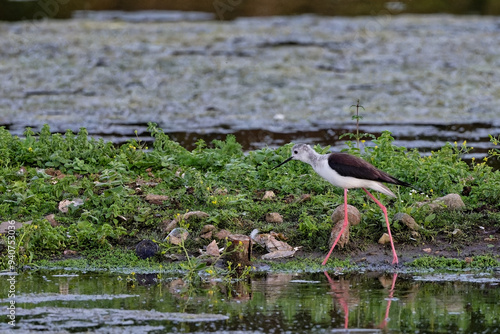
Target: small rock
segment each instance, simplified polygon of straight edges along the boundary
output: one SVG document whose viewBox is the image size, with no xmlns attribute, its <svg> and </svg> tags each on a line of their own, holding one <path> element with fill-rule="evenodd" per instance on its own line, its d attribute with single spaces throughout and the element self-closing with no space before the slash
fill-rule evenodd
<svg viewBox="0 0 500 334">
<path fill-rule="evenodd" d="M 294 257 L 292 256 L 296 253 L 296 249 L 291 249 L 293 250 L 278 250 L 265 254 L 261 256 L 261 259 L 265 260 L 269 260 L 283 258 Z"/>
<path fill-rule="evenodd" d="M 215 188 L 214 194 L 217 195 L 224 196 L 228 194 L 228 190 L 225 188 L 217 188 L 216 190 Z"/>
<path fill-rule="evenodd" d="M 458 237 L 464 234 L 463 233 L 460 229 L 454 229 L 453 233 L 452 231 L 451 234 L 451 235 L 455 237 Z"/>
<path fill-rule="evenodd" d="M 202 211 L 191 211 L 186 213 L 185 214 L 180 216 L 182 218 L 178 219 L 178 221 L 182 220 L 182 219 L 187 221 L 188 220 L 192 217 L 200 218 L 208 218 L 210 215 Z"/>
<path fill-rule="evenodd" d="M 454 194 L 449 194 L 443 197 L 437 198 L 436 201 L 441 201 L 445 204 L 447 208 L 451 210 L 455 210 L 460 209 L 465 207 L 465 205 L 459 194 L 456 194 L 452 193 Z"/>
<path fill-rule="evenodd" d="M 258 244 L 266 248 L 267 252 L 273 252 L 278 250 L 281 251 L 288 251 L 293 249 L 293 247 L 283 241 L 277 239 L 278 234 L 272 232 L 268 234 L 267 233 L 261 234 L 257 234 L 258 230 L 255 229 L 250 236 L 253 241 Z"/>
<path fill-rule="evenodd" d="M 425 248 L 424 250 L 423 248 L 423 252 L 427 253 L 431 253 L 432 252 L 431 248 Z"/>
<path fill-rule="evenodd" d="M 153 180 L 148 181 L 144 180 L 143 179 L 139 177 L 135 182 L 136 187 L 138 187 L 140 188 L 144 186 L 151 187 L 156 187 L 159 183 Z M 150 176 L 152 176 L 151 174 Z"/>
<path fill-rule="evenodd" d="M 231 233 L 230 231 L 223 229 L 216 233 L 215 237 L 220 240 L 222 240 L 228 238 Z"/>
<path fill-rule="evenodd" d="M 200 232 L 200 237 L 204 239 L 211 239 L 214 231 L 215 230 L 215 226 L 210 224 L 206 224 L 208 225 L 204 225 Z"/>
<path fill-rule="evenodd" d="M 340 220 L 338 220 L 332 229 L 330 236 L 329 243 L 329 247 L 331 248 L 335 240 L 340 232 L 342 228 L 344 223 L 344 219 Z M 340 248 L 341 249 L 348 243 L 349 239 L 350 227 L 350 226 L 349 222 L 338 242 L 337 243 L 336 247 Z M 349 213 L 349 208 L 348 211 Z"/>
<path fill-rule="evenodd" d="M 409 229 L 415 231 L 419 229 L 420 227 L 413 218 L 409 215 L 405 213 L 398 213 L 394 216 L 393 221 L 401 222 L 406 225 Z"/>
<path fill-rule="evenodd" d="M 55 214 L 50 214 L 46 216 L 45 215 L 45 219 L 50 223 L 52 227 L 55 227 L 60 225 L 55 219 Z"/>
<path fill-rule="evenodd" d="M 203 234 L 200 234 L 200 238 L 205 239 L 212 239 L 213 235 L 213 232 L 211 231 L 208 232 Z"/>
<path fill-rule="evenodd" d="M 390 238 L 388 234 L 386 233 L 384 233 L 378 241 L 378 243 L 383 245 L 389 243 L 390 243 Z"/>
<path fill-rule="evenodd" d="M 437 198 L 433 201 L 429 203 L 430 202 L 418 202 L 416 206 L 420 207 L 427 204 L 432 211 L 439 210 L 445 208 L 449 210 L 456 210 L 460 209 L 465 208 L 465 205 L 461 198 L 460 194 L 449 194 L 442 197 Z"/>
<path fill-rule="evenodd" d="M 175 245 L 179 245 L 184 242 L 187 238 L 189 234 L 187 230 L 183 228 L 174 228 L 169 234 L 166 238 L 169 242 Z"/>
<path fill-rule="evenodd" d="M 266 222 L 271 223 L 283 223 L 283 217 L 278 213 L 274 212 L 272 213 L 268 213 L 265 218 Z"/>
<path fill-rule="evenodd" d="M 469 264 L 473 262 L 473 258 L 471 257 L 466 257 L 465 260 L 465 262 Z"/>
<path fill-rule="evenodd" d="M 79 252 L 72 250 L 67 250 L 69 249 L 65 250 L 64 249 L 63 255 L 66 257 L 73 257 L 79 254 L 77 253 Z"/>
<path fill-rule="evenodd" d="M 169 199 L 169 196 L 164 195 L 148 194 L 147 194 L 145 198 L 145 200 L 152 204 L 161 205 L 166 201 L 170 200 Z"/>
<path fill-rule="evenodd" d="M 275 198 L 276 196 L 274 192 L 272 191 L 265 191 L 265 193 L 263 197 L 262 196 L 262 200 L 271 200 Z"/>
<path fill-rule="evenodd" d="M 203 234 L 214 231 L 215 230 L 215 226 L 210 224 L 207 224 L 203 226 L 200 232 L 200 234 Z"/>
<path fill-rule="evenodd" d="M 67 213 L 68 211 L 68 207 L 71 206 L 77 207 L 82 205 L 85 202 L 83 200 L 79 198 L 76 198 L 72 200 L 64 200 L 60 202 L 59 201 L 58 209 L 63 213 Z"/>
<path fill-rule="evenodd" d="M 24 225 L 26 224 L 27 225 L 32 223 L 32 221 L 21 222 L 17 222 L 12 220 L 10 221 L 5 221 L 0 224 L 0 234 L 4 234 L 8 233 L 8 231 L 13 229 L 12 226 L 14 226 L 14 230 L 20 229 Z"/>
<path fill-rule="evenodd" d="M 295 196 L 292 194 L 288 195 L 288 196 L 284 198 L 284 202 L 288 204 L 293 203 L 295 200 Z"/>
<path fill-rule="evenodd" d="M 50 176 L 60 179 L 64 178 L 65 176 L 60 170 L 56 170 L 53 168 L 49 168 L 45 170 L 45 173 Z"/>
<path fill-rule="evenodd" d="M 214 257 L 216 258 L 220 256 L 220 251 L 218 247 L 217 243 L 214 239 L 206 248 L 206 254 L 212 257 Z"/>
<path fill-rule="evenodd" d="M 159 248 L 157 244 L 152 241 L 148 239 L 145 239 L 138 243 L 135 250 L 137 256 L 142 259 L 146 259 L 152 257 L 158 252 Z"/>
<path fill-rule="evenodd" d="M 299 200 L 299 203 L 306 202 L 306 201 L 310 201 L 312 198 L 310 194 L 305 194 L 301 195 L 301 196 Z"/>
<path fill-rule="evenodd" d="M 212 239 L 213 233 L 213 231 L 210 231 L 203 234 L 200 234 L 200 238 L 205 239 Z"/>
<path fill-rule="evenodd" d="M 178 223 L 175 219 L 170 221 L 168 220 L 164 220 L 160 225 L 160 230 L 165 234 L 170 232 L 175 228 L 176 228 Z"/>
<path fill-rule="evenodd" d="M 206 213 L 201 211 L 192 211 L 186 213 L 182 215 L 179 214 L 178 216 L 171 221 L 166 220 L 162 222 L 160 228 L 164 233 L 168 233 L 177 227 L 178 223 L 182 221 L 183 220 L 187 221 L 188 220 L 192 217 L 202 218 L 206 218 L 210 215 Z"/>
<path fill-rule="evenodd" d="M 351 205 L 347 205 L 348 215 L 348 220 L 350 225 L 354 226 L 359 224 L 361 219 L 361 215 L 357 208 Z M 341 221 L 343 222 L 345 216 L 344 209 L 344 205 L 341 205 L 336 208 L 332 214 L 331 218 L 334 223 L 338 223 L 336 222 Z"/>
</svg>

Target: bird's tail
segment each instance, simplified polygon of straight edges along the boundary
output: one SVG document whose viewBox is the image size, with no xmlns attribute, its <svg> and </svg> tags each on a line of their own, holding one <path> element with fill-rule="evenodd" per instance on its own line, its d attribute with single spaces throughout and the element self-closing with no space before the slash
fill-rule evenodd
<svg viewBox="0 0 500 334">
<path fill-rule="evenodd" d="M 383 184 L 378 182 L 374 182 L 369 188 L 382 193 L 389 196 L 393 197 L 397 197 L 388 187 Z"/>
<path fill-rule="evenodd" d="M 379 183 L 370 188 L 372 189 L 380 192 L 392 197 L 397 197 L 387 186 L 381 183 Z M 421 189 L 417 188 L 411 184 L 408 183 L 394 178 L 392 178 L 393 180 L 389 183 L 397 185 L 411 188 L 421 193 L 425 193 Z"/>
<path fill-rule="evenodd" d="M 391 176 L 390 175 L 391 181 L 392 182 L 388 182 L 397 185 L 398 185 L 411 188 L 419 192 L 420 193 L 425 193 L 427 192 L 409 183 L 402 181 Z"/>
</svg>

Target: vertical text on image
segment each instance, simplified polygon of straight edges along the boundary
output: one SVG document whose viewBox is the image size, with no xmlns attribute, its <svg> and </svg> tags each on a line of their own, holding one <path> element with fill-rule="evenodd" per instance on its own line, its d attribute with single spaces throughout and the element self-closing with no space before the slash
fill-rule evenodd
<svg viewBox="0 0 500 334">
<path fill-rule="evenodd" d="M 7 308 L 7 318 L 11 321 L 8 321 L 8 325 L 15 326 L 16 304 L 15 296 L 16 292 L 16 249 L 15 226 L 15 221 L 9 221 L 7 231 L 8 261 L 8 265 L 10 273 L 7 279 L 9 286 L 7 299 L 8 298 L 9 302 Z"/>
</svg>

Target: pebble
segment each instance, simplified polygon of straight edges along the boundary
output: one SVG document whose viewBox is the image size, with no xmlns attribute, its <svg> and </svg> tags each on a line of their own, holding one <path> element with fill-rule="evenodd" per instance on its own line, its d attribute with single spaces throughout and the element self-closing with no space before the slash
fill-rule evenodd
<svg viewBox="0 0 500 334">
<path fill-rule="evenodd" d="M 378 241 L 378 243 L 383 245 L 386 244 L 390 243 L 390 238 L 388 234 L 386 233 L 384 233 Z"/>
<path fill-rule="evenodd" d="M 142 259 L 146 259 L 152 257 L 158 252 L 159 248 L 157 244 L 152 241 L 148 239 L 146 239 L 139 242 L 136 246 L 135 251 L 137 256 Z"/>
<path fill-rule="evenodd" d="M 354 226 L 359 224 L 361 219 L 361 215 L 358 209 L 355 207 L 351 205 L 347 205 L 348 216 L 348 220 L 350 225 Z M 341 221 L 343 222 L 345 217 L 344 206 L 345 205 L 341 205 L 336 208 L 332 214 L 331 218 L 334 223 Z"/>
<path fill-rule="evenodd" d="M 398 213 L 393 217 L 393 221 L 400 222 L 401 222 L 406 225 L 409 229 L 413 231 L 417 231 L 420 227 L 416 222 L 409 214 L 403 213 Z"/>
<path fill-rule="evenodd" d="M 275 198 L 276 196 L 274 192 L 272 191 L 265 191 L 265 193 L 263 197 L 262 196 L 262 200 L 270 200 Z"/>
<path fill-rule="evenodd" d="M 265 218 L 266 222 L 270 223 L 274 223 L 278 224 L 279 223 L 283 223 L 283 218 L 281 214 L 274 212 L 272 213 L 268 213 Z"/>
</svg>

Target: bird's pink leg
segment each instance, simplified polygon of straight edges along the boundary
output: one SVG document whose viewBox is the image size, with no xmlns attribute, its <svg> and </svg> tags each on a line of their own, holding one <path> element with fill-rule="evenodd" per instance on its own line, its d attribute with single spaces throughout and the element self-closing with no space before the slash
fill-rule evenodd
<svg viewBox="0 0 500 334">
<path fill-rule="evenodd" d="M 347 200 L 347 195 L 348 189 L 344 189 L 344 223 L 331 248 L 329 252 L 322 263 L 322 266 L 326 264 L 332 252 L 348 225 L 348 219 Z"/>
<path fill-rule="evenodd" d="M 387 211 L 386 207 L 381 204 L 367 189 L 363 188 L 362 188 L 367 194 L 382 210 L 384 214 L 386 222 L 388 232 L 390 239 L 393 255 L 393 259 L 392 264 L 398 264 L 398 260 L 397 253 L 396 253 L 390 228 L 388 218 Z"/>
</svg>

